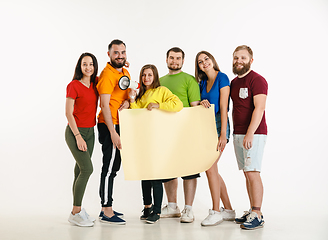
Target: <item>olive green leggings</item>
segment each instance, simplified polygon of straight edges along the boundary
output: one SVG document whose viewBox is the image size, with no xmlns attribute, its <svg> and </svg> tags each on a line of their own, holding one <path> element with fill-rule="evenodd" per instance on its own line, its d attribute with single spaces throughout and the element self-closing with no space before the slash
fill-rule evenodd
<svg viewBox="0 0 328 240">
<path fill-rule="evenodd" d="M 65 132 L 65 139 L 67 144 L 75 159 L 76 163 L 74 171 L 73 192 L 73 206 L 81 206 L 82 201 L 88 180 L 93 171 L 93 168 L 91 160 L 92 153 L 93 151 L 95 138 L 94 133 L 94 128 L 78 128 L 80 133 L 82 137 L 85 141 L 87 145 L 87 151 L 83 152 L 78 149 L 75 137 L 68 125 Z"/>
</svg>

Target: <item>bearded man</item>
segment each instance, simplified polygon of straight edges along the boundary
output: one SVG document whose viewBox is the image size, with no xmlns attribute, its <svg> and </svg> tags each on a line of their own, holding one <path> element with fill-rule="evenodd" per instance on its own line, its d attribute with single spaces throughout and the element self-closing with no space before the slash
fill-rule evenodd
<svg viewBox="0 0 328 240">
<path fill-rule="evenodd" d="M 130 78 L 129 72 L 123 67 L 127 64 L 126 47 L 125 43 L 120 40 L 116 39 L 109 44 L 107 53 L 110 60 L 100 75 L 97 88 L 100 98 L 100 104 L 101 110 L 98 116 L 98 122 L 97 126 L 99 134 L 99 141 L 102 146 L 103 157 L 102 162 L 103 163 L 101 172 L 99 193 L 100 195 L 102 208 L 99 217 L 100 221 L 104 223 L 119 224 L 125 224 L 126 222 L 121 218 L 124 214 L 113 211 L 112 204 L 113 200 L 112 196 L 114 179 L 121 166 L 121 162 L 120 149 L 122 148 L 119 133 L 119 126 L 118 111 L 129 107 L 128 96 L 130 90 L 121 90 L 118 85 L 119 79 L 123 76 L 127 76 Z"/>
<path fill-rule="evenodd" d="M 184 107 L 199 106 L 200 98 L 200 92 L 198 84 L 195 78 L 181 70 L 184 62 L 185 55 L 182 49 L 174 47 L 167 51 L 166 57 L 166 61 L 169 72 L 168 74 L 160 78 L 161 85 L 166 87 L 182 101 Z M 195 195 L 197 183 L 197 179 L 201 174 L 193 174 L 195 175 L 185 176 L 182 177 L 183 181 L 185 204 L 184 208 L 181 213 L 179 208 L 177 205 L 177 198 L 178 178 L 163 180 L 166 194 L 169 203 L 161 209 L 161 218 L 181 217 L 179 222 L 189 223 L 193 222 L 195 218 L 192 210 L 192 206 Z"/>
<path fill-rule="evenodd" d="M 238 76 L 232 80 L 230 88 L 231 90 L 231 96 L 233 103 L 233 111 L 232 113 L 234 130 L 233 135 L 234 147 L 239 169 L 242 170 L 246 179 L 246 186 L 250 203 L 250 210 L 244 212 L 243 216 L 234 220 L 239 224 L 242 229 L 255 229 L 263 227 L 264 223 L 263 216 L 261 210 L 263 195 L 263 186 L 260 174 L 264 148 L 267 136 L 267 128 L 265 116 L 265 110 L 268 87 L 267 81 L 262 76 L 250 69 L 253 62 L 253 52 L 250 47 L 243 45 L 237 47 L 233 54 L 233 73 Z"/>
</svg>

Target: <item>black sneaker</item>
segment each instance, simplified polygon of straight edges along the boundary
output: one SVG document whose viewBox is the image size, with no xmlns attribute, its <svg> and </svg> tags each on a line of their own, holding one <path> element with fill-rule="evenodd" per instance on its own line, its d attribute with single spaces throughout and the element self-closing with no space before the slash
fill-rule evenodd
<svg viewBox="0 0 328 240">
<path fill-rule="evenodd" d="M 159 214 L 152 212 L 146 220 L 146 222 L 152 224 L 157 222 L 160 218 L 160 214 Z"/>
<path fill-rule="evenodd" d="M 153 209 L 153 206 L 149 207 L 151 208 L 145 208 L 142 210 L 143 214 L 144 215 L 140 216 L 140 220 L 146 220 L 150 215 Z"/>
</svg>

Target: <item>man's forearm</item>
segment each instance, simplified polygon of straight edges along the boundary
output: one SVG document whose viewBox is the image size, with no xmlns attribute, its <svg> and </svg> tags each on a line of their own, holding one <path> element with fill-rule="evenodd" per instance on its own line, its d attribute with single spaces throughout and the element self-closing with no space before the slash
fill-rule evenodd
<svg viewBox="0 0 328 240">
<path fill-rule="evenodd" d="M 104 119 L 109 131 L 110 131 L 111 134 L 114 130 L 115 132 L 114 125 L 112 120 L 112 116 L 111 111 L 109 107 L 110 106 L 101 106 L 102 111 Z"/>
<path fill-rule="evenodd" d="M 264 109 L 255 108 L 252 115 L 251 121 L 247 130 L 247 133 L 245 134 L 254 134 L 260 124 L 264 113 Z"/>
</svg>

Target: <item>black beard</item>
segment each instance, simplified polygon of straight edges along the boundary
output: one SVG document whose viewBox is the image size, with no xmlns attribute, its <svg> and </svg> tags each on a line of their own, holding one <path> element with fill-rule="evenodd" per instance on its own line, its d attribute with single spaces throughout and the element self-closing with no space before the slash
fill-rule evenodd
<svg viewBox="0 0 328 240">
<path fill-rule="evenodd" d="M 168 66 L 168 69 L 174 71 L 178 71 L 182 69 L 182 67 L 178 68 L 172 68 Z"/>
<path fill-rule="evenodd" d="M 233 73 L 236 75 L 240 76 L 244 74 L 249 71 L 249 70 L 251 66 L 251 62 L 249 60 L 249 62 L 245 64 L 244 62 L 243 64 L 243 68 L 241 69 L 237 69 L 236 65 L 238 64 L 236 62 L 233 66 Z"/>
<path fill-rule="evenodd" d="M 111 65 L 115 68 L 121 68 L 125 66 L 126 60 L 126 58 L 122 63 L 118 63 L 117 64 L 116 59 L 115 59 L 111 61 Z"/>
</svg>

